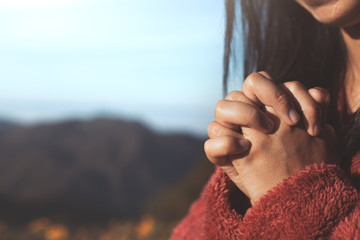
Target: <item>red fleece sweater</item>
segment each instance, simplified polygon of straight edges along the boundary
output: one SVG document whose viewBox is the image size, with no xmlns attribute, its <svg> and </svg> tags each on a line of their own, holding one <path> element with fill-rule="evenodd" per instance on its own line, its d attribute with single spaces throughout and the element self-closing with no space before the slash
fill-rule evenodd
<svg viewBox="0 0 360 240">
<path fill-rule="evenodd" d="M 230 197 L 238 190 L 222 170 L 218 168 L 205 187 L 199 199 L 193 203 L 187 216 L 173 231 L 172 240 L 185 239 L 193 240 L 200 239 L 281 239 L 360 239 L 360 197 L 354 185 L 360 186 L 359 180 L 360 174 L 360 151 L 352 160 L 351 174 L 352 182 L 339 166 L 323 164 L 312 165 L 290 177 L 284 180 L 257 201 L 253 207 L 247 209 L 232 208 Z M 247 211 L 244 215 L 238 213 Z"/>
</svg>

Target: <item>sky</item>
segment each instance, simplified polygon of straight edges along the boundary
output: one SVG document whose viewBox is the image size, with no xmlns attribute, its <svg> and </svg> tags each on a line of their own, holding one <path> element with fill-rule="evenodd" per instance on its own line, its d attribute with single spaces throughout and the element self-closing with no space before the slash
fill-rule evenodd
<svg viewBox="0 0 360 240">
<path fill-rule="evenodd" d="M 206 135 L 207 124 L 214 119 L 214 109 L 216 104 L 222 97 L 222 87 L 221 83 L 224 24 L 225 20 L 222 0 L 136 0 L 0 0 L 0 118 L 13 120 L 27 124 L 57 121 L 72 118 L 92 118 L 98 116 L 110 116 L 141 121 L 158 131 L 183 131 L 197 135 Z"/>
</svg>

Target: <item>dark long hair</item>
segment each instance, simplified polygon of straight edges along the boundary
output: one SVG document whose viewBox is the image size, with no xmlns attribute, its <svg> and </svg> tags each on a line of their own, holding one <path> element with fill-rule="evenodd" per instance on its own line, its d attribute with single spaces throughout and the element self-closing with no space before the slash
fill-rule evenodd
<svg viewBox="0 0 360 240">
<path fill-rule="evenodd" d="M 235 22 L 237 14 L 236 5 L 240 4 L 242 23 L 242 28 L 244 56 L 244 75 L 247 76 L 252 72 L 261 70 L 266 71 L 278 82 L 292 81 L 294 80 L 302 82 L 306 87 L 321 86 L 326 88 L 331 91 L 336 81 L 340 78 L 340 74 L 345 68 L 345 52 L 344 44 L 339 29 L 322 24 L 318 22 L 302 7 L 294 1 L 284 0 L 226 0 L 226 7 L 227 15 L 225 41 L 224 72 L 224 85 L 226 90 L 229 72 L 229 65 L 233 57 L 235 57 L 238 44 L 233 42 L 235 33 Z"/>
<path fill-rule="evenodd" d="M 238 51 L 243 48 L 244 78 L 252 72 L 262 70 L 268 72 L 276 82 L 295 81 L 301 82 L 308 88 L 319 86 L 326 88 L 331 94 L 331 103 L 329 120 L 339 134 L 343 132 L 338 120 L 339 113 L 337 112 L 338 96 L 341 91 L 346 70 L 346 49 L 339 29 L 319 23 L 306 10 L 293 0 L 225 0 L 226 16 L 226 26 L 224 56 L 224 72 L 223 79 L 224 93 L 226 93 L 231 63 L 236 59 Z M 240 39 L 235 35 L 240 31 L 237 27 L 237 21 L 241 12 L 242 47 L 235 40 Z M 351 144 L 352 138 L 347 140 Z"/>
</svg>

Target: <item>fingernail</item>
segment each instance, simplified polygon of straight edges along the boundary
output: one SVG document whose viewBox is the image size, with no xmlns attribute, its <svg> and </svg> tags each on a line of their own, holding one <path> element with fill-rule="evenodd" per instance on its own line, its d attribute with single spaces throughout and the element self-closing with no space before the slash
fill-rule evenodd
<svg viewBox="0 0 360 240">
<path fill-rule="evenodd" d="M 292 109 L 289 111 L 289 116 L 291 120 L 293 123 L 297 123 L 299 121 L 300 117 L 296 110 Z"/>
<path fill-rule="evenodd" d="M 244 139 L 240 139 L 239 142 L 240 146 L 244 148 L 248 148 L 250 146 L 250 142 Z"/>
<path fill-rule="evenodd" d="M 320 131 L 319 125 L 317 124 L 315 124 L 313 128 L 313 132 L 314 136 L 318 135 Z"/>
</svg>

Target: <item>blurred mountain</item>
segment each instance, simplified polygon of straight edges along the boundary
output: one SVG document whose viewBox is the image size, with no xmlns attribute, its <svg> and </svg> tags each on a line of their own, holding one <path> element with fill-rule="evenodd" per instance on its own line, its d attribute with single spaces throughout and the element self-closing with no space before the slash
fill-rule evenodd
<svg viewBox="0 0 360 240">
<path fill-rule="evenodd" d="M 165 188 L 158 194 L 154 196 L 148 201 L 143 211 L 154 217 L 163 221 L 172 221 L 175 219 L 182 219 L 187 213 L 189 209 L 191 204 L 200 196 L 201 192 L 209 178 L 209 177 L 214 171 L 214 165 L 212 164 L 203 156 L 201 160 L 196 162 L 197 163 L 178 180 L 173 184 Z"/>
<path fill-rule="evenodd" d="M 10 121 L 2 119 L 0 119 L 0 130 L 5 129 L 11 127 L 16 125 Z"/>
<path fill-rule="evenodd" d="M 151 199 L 158 199 L 156 196 L 164 194 L 165 189 L 171 189 L 170 185 L 177 184 L 183 178 L 186 173 L 198 165 L 203 153 L 203 140 L 180 134 L 158 134 L 138 123 L 112 119 L 100 118 L 95 120 L 85 121 L 74 120 L 53 124 L 44 124 L 26 127 L 0 121 L 0 219 L 17 222 L 31 219 L 41 216 L 48 216 L 71 221 L 102 221 L 113 217 L 120 218 L 135 218 L 141 216 L 141 212 Z"/>
</svg>

